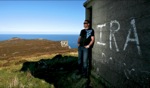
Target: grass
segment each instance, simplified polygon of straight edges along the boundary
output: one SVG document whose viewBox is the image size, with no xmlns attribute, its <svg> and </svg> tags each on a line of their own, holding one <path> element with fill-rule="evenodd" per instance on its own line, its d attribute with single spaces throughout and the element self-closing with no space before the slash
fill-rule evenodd
<svg viewBox="0 0 150 88">
<path fill-rule="evenodd" d="M 54 88 L 54 85 L 52 84 L 50 84 L 41 79 L 36 78 L 31 75 L 29 71 L 25 72 L 21 72 L 19 71 L 21 68 L 24 62 L 29 61 L 39 61 L 41 59 L 45 59 L 52 58 L 56 55 L 57 55 L 57 53 L 55 54 L 47 55 L 35 56 L 33 55 L 32 57 L 30 56 L 17 57 L 13 57 L 13 59 L 9 60 L 0 60 L 0 88 Z M 77 56 L 77 52 L 71 52 L 69 53 L 65 53 L 61 55 L 65 56 Z"/>
<path fill-rule="evenodd" d="M 31 77 L 33 76 L 29 73 L 31 72 L 24 72 L 26 73 L 20 72 L 13 72 L 9 70 L 0 70 L 0 78 L 1 76 L 0 81 L 0 87 L 3 88 L 44 88 L 42 87 L 47 88 L 53 88 L 55 87 L 51 84 L 47 83 L 43 80 L 37 78 Z"/>
<path fill-rule="evenodd" d="M 58 54 L 62 54 L 64 56 L 77 56 L 77 49 L 68 49 L 68 47 L 61 47 L 59 40 L 58 42 L 57 42 L 46 40 L 27 40 L 22 39 L 18 40 L 12 40 L 4 41 L 0 42 L 0 88 L 54 88 L 54 85 L 47 82 L 41 79 L 33 77 L 30 73 L 29 71 L 25 72 L 21 72 L 19 71 L 22 67 L 23 63 L 26 62 L 38 61 L 42 59 L 47 59 L 52 58 L 56 55 Z"/>
</svg>

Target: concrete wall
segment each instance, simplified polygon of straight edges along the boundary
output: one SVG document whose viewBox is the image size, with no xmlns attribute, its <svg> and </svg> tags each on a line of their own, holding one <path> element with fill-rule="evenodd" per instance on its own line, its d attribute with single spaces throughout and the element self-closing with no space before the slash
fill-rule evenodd
<svg viewBox="0 0 150 88">
<path fill-rule="evenodd" d="M 90 19 L 90 17 L 89 12 L 90 14 L 89 8 L 92 8 L 92 26 L 95 31 L 95 43 L 92 52 L 93 55 L 92 60 L 93 69 L 92 72 L 93 72 L 97 75 L 98 79 L 102 79 L 106 82 L 115 87 L 124 88 L 130 87 L 149 88 L 150 86 L 150 32 L 150 1 L 148 0 L 87 0 L 84 4 L 84 5 L 86 9 L 86 19 Z"/>
</svg>

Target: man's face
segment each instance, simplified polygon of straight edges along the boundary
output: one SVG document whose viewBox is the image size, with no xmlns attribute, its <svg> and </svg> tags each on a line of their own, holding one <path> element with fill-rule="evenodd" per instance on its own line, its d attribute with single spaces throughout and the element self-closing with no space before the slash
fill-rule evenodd
<svg viewBox="0 0 150 88">
<path fill-rule="evenodd" d="M 84 21 L 84 28 L 89 28 L 89 23 L 86 21 Z"/>
</svg>

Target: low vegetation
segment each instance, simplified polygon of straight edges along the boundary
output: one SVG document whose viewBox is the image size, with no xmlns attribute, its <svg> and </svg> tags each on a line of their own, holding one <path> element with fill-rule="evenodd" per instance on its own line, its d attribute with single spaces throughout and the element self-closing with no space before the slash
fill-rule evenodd
<svg viewBox="0 0 150 88">
<path fill-rule="evenodd" d="M 4 70 L 0 70 L 0 78 L 1 76 L 0 81 L 0 87 L 3 88 L 44 88 L 42 87 L 47 88 L 54 88 L 53 84 L 50 84 L 46 82 L 43 80 L 33 77 L 30 73 L 31 72 L 24 72 L 14 71 L 3 69 Z"/>
<path fill-rule="evenodd" d="M 47 82 L 43 79 L 37 78 L 32 75 L 30 71 L 31 70 L 25 71 L 27 72 L 22 72 L 20 71 L 23 65 L 23 63 L 28 62 L 26 61 L 31 62 L 29 61 L 33 62 L 34 60 L 34 62 L 38 61 L 42 59 L 48 60 L 48 58 L 50 59 L 54 57 L 57 54 L 54 54 L 50 55 L 45 55 L 37 57 L 33 57 L 27 58 L 24 57 L 19 59 L 10 60 L 9 62 L 6 60 L 2 60 L 0 61 L 1 65 L 0 70 L 0 87 L 3 88 L 55 88 L 54 85 Z M 78 54 L 74 52 L 75 53 L 66 53 L 62 55 L 64 56 L 75 56 Z M 6 64 L 8 65 L 5 65 Z"/>
<path fill-rule="evenodd" d="M 91 88 L 88 83 L 94 88 L 99 88 L 99 87 L 100 86 L 95 86 L 100 83 L 98 83 L 91 78 L 85 79 L 87 78 L 82 78 L 81 75 L 77 75 L 76 73 L 78 72 L 77 67 L 77 58 L 78 54 L 77 53 L 77 49 L 69 49 L 69 47 L 61 47 L 60 43 L 59 41 L 55 42 L 47 40 L 31 40 L 15 39 L 11 39 L 13 40 L 9 40 L 0 42 L 0 88 Z M 104 87 L 100 87 L 101 88 L 103 88 Z"/>
<path fill-rule="evenodd" d="M 42 59 L 50 59 L 54 57 L 54 56 L 58 54 L 62 54 L 63 56 L 67 55 L 72 56 L 77 56 L 77 51 L 76 49 L 72 49 L 64 48 L 60 47 L 60 46 L 59 42 L 54 42 L 46 40 L 26 40 L 21 39 L 17 40 L 9 40 L 0 42 L 0 88 L 55 88 L 54 85 L 47 82 L 43 79 L 38 78 L 33 76 L 30 71 L 22 72 L 20 70 L 25 62 L 36 61 L 38 61 Z"/>
</svg>

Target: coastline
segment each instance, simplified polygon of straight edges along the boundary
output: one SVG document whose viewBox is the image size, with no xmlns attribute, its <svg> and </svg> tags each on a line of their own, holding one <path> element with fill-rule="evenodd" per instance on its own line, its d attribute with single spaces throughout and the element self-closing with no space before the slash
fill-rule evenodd
<svg viewBox="0 0 150 88">
<path fill-rule="evenodd" d="M 16 38 L 16 37 L 9 40 L 4 41 L 0 41 L 0 68 L 5 67 L 9 67 L 13 63 L 17 64 L 20 63 L 20 64 L 26 61 L 36 61 L 44 58 L 45 59 L 52 57 L 58 54 L 67 55 L 77 56 L 77 49 L 70 49 L 69 46 L 62 47 L 60 41 L 52 41 L 44 39 L 24 39 Z"/>
<path fill-rule="evenodd" d="M 35 39 L 44 39 L 52 41 L 58 41 L 67 40 L 70 47 L 73 48 L 77 48 L 76 42 L 78 38 L 78 34 L 0 34 L 0 41 L 10 40 L 11 38 L 16 37 L 23 39 L 28 39 L 26 40 Z"/>
<path fill-rule="evenodd" d="M 13 39 L 4 41 L 0 41 L 0 77 L 1 75 L 0 82 L 0 87 L 6 88 L 7 87 L 11 88 L 14 87 L 18 87 L 18 86 L 23 88 L 26 87 L 42 87 L 47 88 L 52 87 L 50 88 L 55 88 L 53 84 L 50 84 L 45 81 L 46 80 L 36 78 L 31 75 L 30 71 L 28 72 L 22 72 L 18 71 L 22 68 L 24 62 L 34 62 L 39 61 L 42 59 L 49 60 L 56 56 L 56 55 L 69 56 L 77 57 L 78 56 L 77 49 L 69 49 L 69 47 L 61 47 L 60 41 L 53 41 L 42 39 L 43 40 L 33 39 L 24 39 L 17 38 Z"/>
</svg>

